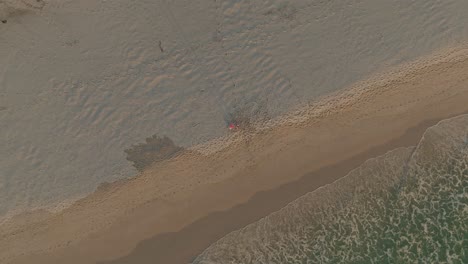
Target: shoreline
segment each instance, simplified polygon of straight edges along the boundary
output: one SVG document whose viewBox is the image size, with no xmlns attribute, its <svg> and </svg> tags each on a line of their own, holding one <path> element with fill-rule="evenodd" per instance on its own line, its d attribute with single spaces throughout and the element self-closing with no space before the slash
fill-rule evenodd
<svg viewBox="0 0 468 264">
<path fill-rule="evenodd" d="M 347 98 L 353 91 L 347 89 L 343 100 L 333 105 L 334 109 L 322 111 L 317 117 L 306 116 L 305 121 L 297 125 L 285 123 L 279 127 L 261 132 L 219 151 L 214 155 L 203 155 L 192 151 L 172 160 L 156 164 L 140 176 L 130 180 L 114 184 L 105 190 L 96 192 L 79 201 L 67 209 L 41 222 L 29 225 L 24 228 L 4 231 L 0 244 L 9 254 L 0 252 L 0 260 L 15 260 L 10 263 L 94 263 L 98 261 L 115 259 L 129 254 L 140 241 L 156 236 L 191 228 L 192 224 L 214 212 L 226 210 L 245 203 L 257 195 L 269 190 L 275 190 L 286 184 L 294 184 L 308 173 L 339 164 L 399 138 L 416 124 L 429 120 L 442 120 L 468 111 L 468 82 L 464 76 L 468 69 L 468 50 L 460 50 L 461 56 L 436 56 L 435 60 L 424 63 L 404 73 L 402 77 L 373 85 L 366 91 L 359 93 L 357 99 Z M 267 205 L 275 207 L 283 205 L 295 197 L 299 198 L 296 187 L 285 193 L 292 196 Z M 333 183 L 333 177 L 345 176 L 351 165 L 325 178 Z M 310 177 L 311 181 L 316 187 L 308 187 L 315 189 L 326 184 L 316 177 Z M 252 204 L 251 210 L 265 216 L 261 206 Z M 189 238 L 192 233 L 180 231 L 179 235 Z M 233 228 L 243 224 L 233 219 Z M 190 258 L 198 249 L 190 251 Z M 219 232 L 213 239 L 220 236 Z M 116 242 L 109 245 L 108 241 Z"/>
<path fill-rule="evenodd" d="M 226 235 L 257 221 L 281 209 L 307 193 L 316 191 L 320 188 L 333 183 L 346 176 L 349 172 L 358 167 L 368 160 L 382 155 L 398 148 L 414 146 L 419 142 L 426 129 L 437 124 L 441 121 L 454 116 L 450 116 L 442 119 L 427 120 L 407 130 L 405 134 L 382 145 L 376 146 L 364 153 L 359 154 L 351 158 L 306 174 L 296 181 L 287 183 L 271 190 L 258 192 L 246 202 L 222 211 L 213 212 L 206 216 L 190 224 L 177 232 L 163 233 L 141 242 L 130 254 L 116 260 L 97 263 L 101 264 L 128 264 L 137 263 L 141 264 L 160 263 L 176 264 L 189 263 L 211 245 Z M 206 230 L 211 230 L 207 235 Z M 467 111 L 459 114 L 467 114 Z"/>
</svg>

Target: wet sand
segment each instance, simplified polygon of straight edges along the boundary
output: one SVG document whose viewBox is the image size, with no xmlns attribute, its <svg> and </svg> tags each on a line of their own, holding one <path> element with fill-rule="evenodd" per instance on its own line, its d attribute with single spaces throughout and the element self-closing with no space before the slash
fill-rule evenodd
<svg viewBox="0 0 468 264">
<path fill-rule="evenodd" d="M 166 233 L 160 234 L 150 239 L 140 242 L 136 249 L 126 256 L 117 260 L 101 263 L 114 264 L 132 264 L 137 263 L 142 264 L 159 263 L 178 264 L 189 263 L 213 243 L 220 239 L 228 233 L 242 228 L 280 209 L 301 196 L 318 188 L 329 184 L 343 176 L 353 169 L 356 168 L 368 159 L 382 155 L 391 150 L 401 147 L 415 146 L 427 128 L 437 124 L 441 119 L 432 119 L 407 130 L 405 134 L 382 145 L 374 147 L 368 151 L 338 163 L 307 174 L 298 180 L 281 186 L 275 189 L 257 193 L 245 203 L 233 207 L 227 210 L 213 213 L 196 221 L 177 232 Z"/>
<path fill-rule="evenodd" d="M 254 221 L 280 208 L 301 195 L 333 181 L 344 175 L 367 159 L 384 153 L 397 147 L 415 144 L 425 129 L 439 120 L 468 111 L 468 48 L 462 47 L 431 56 L 413 64 L 401 67 L 392 74 L 377 76 L 346 91 L 324 99 L 270 129 L 251 134 L 236 134 L 232 145 L 207 156 L 193 150 L 171 160 L 156 164 L 134 179 L 113 184 L 81 200 L 68 209 L 38 222 L 17 227 L 13 224 L 6 225 L 0 234 L 0 261 L 15 263 L 91 263 L 125 257 L 112 263 L 184 263 L 194 257 L 207 246 L 227 233 Z M 204 154 L 215 148 L 204 148 Z"/>
</svg>

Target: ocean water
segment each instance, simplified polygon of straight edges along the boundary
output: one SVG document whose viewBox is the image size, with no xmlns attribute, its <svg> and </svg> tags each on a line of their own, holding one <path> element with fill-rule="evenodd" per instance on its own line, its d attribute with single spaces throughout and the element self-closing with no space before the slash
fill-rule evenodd
<svg viewBox="0 0 468 264">
<path fill-rule="evenodd" d="M 380 157 L 369 160 L 343 178 L 331 184 L 305 195 L 281 210 L 240 230 L 230 233 L 205 250 L 193 263 L 198 264 L 238 264 L 349 263 L 468 263 L 468 114 L 443 121 L 427 130 L 422 139 L 416 147 L 396 149 Z"/>
<path fill-rule="evenodd" d="M 80 0 L 76 1 L 62 0 L 9 0 L 0 2 L 0 19 L 8 20 L 0 26 L 0 216 L 14 212 L 69 203 L 94 191 L 99 184 L 135 176 L 138 172 L 127 159 L 128 150 L 150 138 L 167 136 L 173 149 L 185 148 L 225 135 L 228 131 L 225 120 L 240 108 L 263 113 L 269 118 L 273 118 L 311 100 L 346 87 L 374 73 L 468 39 L 468 2 L 464 0 L 417 0 L 409 2 L 402 0 L 363 0 L 343 1 L 229 0 L 222 1 L 204 0 L 161 0 L 157 1 L 139 0 Z M 137 153 L 131 158 L 143 156 Z"/>
</svg>

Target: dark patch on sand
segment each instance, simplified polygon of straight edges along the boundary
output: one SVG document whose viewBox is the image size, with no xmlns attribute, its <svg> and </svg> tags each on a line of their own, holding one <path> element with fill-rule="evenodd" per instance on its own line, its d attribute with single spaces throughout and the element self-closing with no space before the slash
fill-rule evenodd
<svg viewBox="0 0 468 264">
<path fill-rule="evenodd" d="M 7 107 L 0 106 L 0 111 L 3 111 L 7 109 Z"/>
<path fill-rule="evenodd" d="M 174 144 L 172 140 L 166 136 L 162 137 L 155 135 L 151 136 L 153 137 L 146 138 L 145 143 L 134 145 L 130 148 L 123 151 L 127 154 L 127 160 L 133 163 L 133 165 L 137 170 L 141 172 L 152 164 L 164 160 L 169 159 L 175 156 L 183 150 L 185 149 Z"/>
<path fill-rule="evenodd" d="M 72 40 L 67 41 L 63 44 L 65 44 L 65 46 L 72 47 L 78 45 L 80 41 L 76 39 L 74 39 Z"/>
<path fill-rule="evenodd" d="M 128 181 L 127 179 L 121 179 L 111 182 L 106 182 L 108 181 L 103 182 L 97 187 L 97 191 L 102 192 L 107 192 L 116 189 L 117 187 L 125 185 Z"/>
<path fill-rule="evenodd" d="M 294 6 L 288 3 L 283 3 L 277 7 L 270 10 L 265 13 L 264 15 L 271 16 L 275 16 L 281 19 L 286 20 L 293 20 L 295 17 L 295 15 L 298 11 Z"/>
<path fill-rule="evenodd" d="M 15 2 L 7 2 L 0 0 L 0 21 L 4 24 L 6 24 L 10 18 L 19 16 L 24 15 L 30 12 L 38 11 L 43 9 L 46 3 L 44 0 L 19 0 Z"/>
<path fill-rule="evenodd" d="M 272 118 L 271 117 L 268 112 L 267 104 L 268 102 L 267 100 L 263 100 L 259 102 L 255 102 L 251 104 L 238 104 L 241 105 L 233 109 L 230 113 L 225 116 L 225 121 L 228 126 L 231 124 L 235 125 L 239 130 L 249 132 L 253 131 L 255 127 L 255 124 L 260 124 Z"/>
<path fill-rule="evenodd" d="M 160 40 L 158 45 L 161 52 L 164 52 L 164 50 L 162 46 L 162 42 Z"/>
</svg>

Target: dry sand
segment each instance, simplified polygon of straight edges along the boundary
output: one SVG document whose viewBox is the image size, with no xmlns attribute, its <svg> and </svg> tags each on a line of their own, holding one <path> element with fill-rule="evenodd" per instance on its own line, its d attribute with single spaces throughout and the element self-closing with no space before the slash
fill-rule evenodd
<svg viewBox="0 0 468 264">
<path fill-rule="evenodd" d="M 97 261 L 110 260 L 130 254 L 141 240 L 151 239 L 140 244 L 134 254 L 115 263 L 132 263 L 136 260 L 161 260 L 157 263 L 184 263 L 205 247 L 227 233 L 274 211 L 294 199 L 342 176 L 365 160 L 399 146 L 415 144 L 425 128 L 439 120 L 468 111 L 468 46 L 449 49 L 395 69 L 392 73 L 376 76 L 347 90 L 325 98 L 280 120 L 272 128 L 251 133 L 238 133 L 230 138 L 232 144 L 220 149 L 217 142 L 208 147 L 190 150 L 171 160 L 158 163 L 132 180 L 117 182 L 94 193 L 58 214 L 48 215 L 38 212 L 43 218 L 33 222 L 34 213 L 23 217 L 21 226 L 18 220 L 4 224 L 0 232 L 0 259 L 2 263 L 93 263 Z"/>
<path fill-rule="evenodd" d="M 6 213 L 13 214 L 25 210 L 66 205 L 93 192 L 100 183 L 131 177 L 138 173 L 126 159 L 125 150 L 153 135 L 169 137 L 178 146 L 189 147 L 227 134 L 225 119 L 236 107 L 266 105 L 268 115 L 275 117 L 286 113 L 299 104 L 347 87 L 373 73 L 413 60 L 442 48 L 468 40 L 468 0 L 441 0 L 356 0 L 345 3 L 339 0 L 133 0 L 0 0 L 0 20 L 6 19 L 8 23 L 0 23 L 0 152 L 0 218 Z"/>
</svg>

